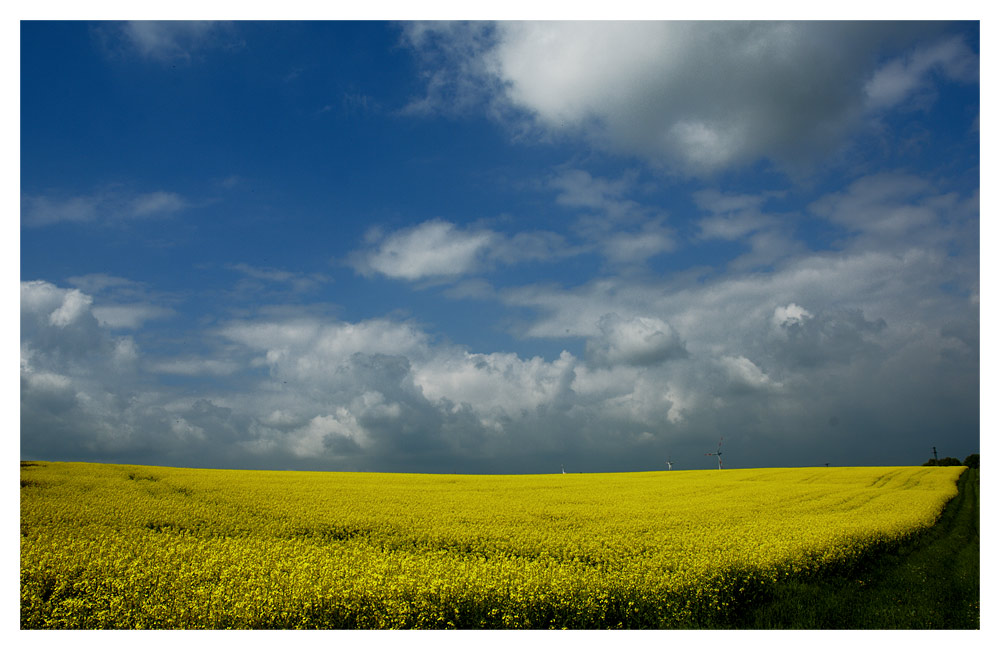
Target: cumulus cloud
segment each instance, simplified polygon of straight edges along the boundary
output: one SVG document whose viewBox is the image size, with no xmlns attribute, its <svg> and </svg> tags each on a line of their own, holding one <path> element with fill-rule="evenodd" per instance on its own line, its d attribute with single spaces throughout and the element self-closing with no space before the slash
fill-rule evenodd
<svg viewBox="0 0 1000 650">
<path fill-rule="evenodd" d="M 318 415 L 309 420 L 308 424 L 291 431 L 286 442 L 292 454 L 304 458 L 314 458 L 324 455 L 328 450 L 341 455 L 354 453 L 367 445 L 365 433 L 353 415 L 345 407 L 338 407 L 333 414 Z"/>
<path fill-rule="evenodd" d="M 732 386 L 737 390 L 763 390 L 780 388 L 781 384 L 772 380 L 755 364 L 744 356 L 723 356 L 718 360 Z"/>
<path fill-rule="evenodd" d="M 781 328 L 788 327 L 803 323 L 807 319 L 812 318 L 812 314 L 795 303 L 789 303 L 789 305 L 776 307 L 774 313 L 772 321 L 776 328 Z"/>
<path fill-rule="evenodd" d="M 542 338 L 599 337 L 601 317 L 616 312 L 620 318 L 654 317 L 670 324 L 692 356 L 722 353 L 756 359 L 747 353 L 748 346 L 759 344 L 773 328 L 791 328 L 800 343 L 838 347 L 840 356 L 850 356 L 847 349 L 864 350 L 877 334 L 882 342 L 904 347 L 916 328 L 928 334 L 939 328 L 942 315 L 954 308 L 966 309 L 970 298 L 960 291 L 939 289 L 946 282 L 976 293 L 976 255 L 957 257 L 947 254 L 962 232 L 950 226 L 956 212 L 968 218 L 960 198 L 937 194 L 926 184 L 907 177 L 878 175 L 857 180 L 846 192 L 835 192 L 815 203 L 814 211 L 845 225 L 852 224 L 858 231 L 843 240 L 841 252 L 799 250 L 768 271 L 732 273 L 691 285 L 682 278 L 667 283 L 649 279 L 601 278 L 569 290 L 550 286 L 528 286 L 501 292 L 502 299 L 510 305 L 534 309 L 539 316 L 521 332 L 525 336 Z M 909 237 L 881 237 L 877 246 L 870 239 L 871 232 L 909 232 Z M 753 207 L 754 202 L 742 200 L 742 208 Z"/>
<path fill-rule="evenodd" d="M 866 23 L 763 22 L 557 22 L 504 22 L 492 25 L 424 23 L 407 26 L 408 43 L 423 57 L 428 93 L 419 103 L 423 111 L 441 107 L 458 95 L 468 107 L 479 88 L 479 102 L 489 104 L 493 113 L 522 131 L 527 127 L 551 136 L 580 136 L 607 150 L 636 156 L 688 173 L 703 174 L 764 159 L 786 166 L 832 152 L 861 125 L 868 110 L 896 105 L 927 79 L 929 70 L 941 70 L 951 79 L 968 81 L 977 62 L 962 42 L 952 39 L 922 45 L 907 59 L 874 67 L 885 42 L 914 39 L 932 30 L 918 25 Z"/>
<path fill-rule="evenodd" d="M 558 408 L 569 397 L 577 363 L 573 356 L 564 352 L 557 360 L 549 362 L 539 357 L 525 359 L 510 353 L 475 354 L 462 351 L 453 351 L 437 355 L 416 368 L 415 381 L 429 399 L 464 405 L 481 416 L 481 423 L 494 429 L 502 429 L 501 423 L 530 413 L 547 406 Z"/>
<path fill-rule="evenodd" d="M 352 323 L 335 321 L 331 322 L 305 317 L 296 319 L 256 322 L 233 322 L 219 330 L 224 337 L 264 354 L 262 361 L 272 366 L 279 377 L 305 381 L 323 382 L 329 380 L 329 370 L 343 364 L 357 352 L 395 356 L 417 355 L 427 347 L 427 335 L 414 325 L 382 319 Z"/>
<path fill-rule="evenodd" d="M 688 355 L 677 332 L 664 321 L 655 317 L 639 316 L 624 319 L 614 312 L 601 317 L 598 324 L 601 336 L 587 341 L 587 357 L 599 365 L 617 365 L 621 364 L 643 366 L 653 365 L 671 358 L 681 358 Z"/>
<path fill-rule="evenodd" d="M 977 331 L 955 327 L 957 298 L 941 294 L 915 311 L 905 290 L 917 268 L 887 257 L 847 276 L 849 265 L 803 263 L 774 273 L 768 282 L 719 280 L 690 292 L 651 285 L 612 288 L 608 280 L 571 292 L 538 293 L 539 302 L 554 312 L 541 314 L 538 327 L 571 311 L 587 335 L 585 359 L 566 351 L 551 359 L 500 352 L 477 352 L 437 341 L 416 324 L 385 319 L 347 322 L 316 315 L 275 312 L 228 322 L 213 332 L 204 355 L 146 359 L 132 337 L 116 337 L 95 318 L 87 295 L 39 281 L 22 286 L 22 445 L 26 452 L 59 449 L 83 458 L 205 465 L 430 471 L 553 471 L 561 461 L 577 471 L 639 467 L 669 446 L 677 460 L 703 449 L 710 432 L 733 431 L 734 465 L 742 434 L 789 443 L 827 429 L 830 413 L 837 413 L 846 433 L 877 400 L 903 405 L 916 396 L 952 405 L 962 401 L 961 381 L 932 399 L 922 377 L 959 377 L 958 369 L 976 363 Z M 211 383 L 190 394 L 166 375 L 212 376 Z M 907 419 L 878 425 L 900 428 L 911 422 Z M 887 286 L 888 277 L 911 276 Z M 845 280 L 852 288 L 830 291 Z M 931 277 L 941 269 L 923 269 Z"/>
<path fill-rule="evenodd" d="M 77 451 L 91 447 L 108 431 L 108 422 L 102 422 L 100 416 L 108 399 L 107 386 L 129 381 L 133 377 L 132 369 L 137 350 L 134 341 L 128 337 L 116 338 L 103 331 L 91 311 L 92 297 L 75 289 L 65 289 L 43 281 L 21 282 L 21 444 L 24 451 L 45 449 L 50 453 L 60 454 L 67 450 Z"/>
<path fill-rule="evenodd" d="M 85 315 L 89 310 L 92 300 L 89 296 L 87 296 L 76 290 L 72 290 L 63 294 L 61 304 L 49 314 L 48 322 L 52 325 L 60 328 L 64 328 Z"/>
<path fill-rule="evenodd" d="M 67 278 L 68 282 L 80 291 L 90 296 L 92 302 L 96 299 L 91 311 L 102 327 L 113 329 L 126 329 L 135 330 L 141 328 L 147 321 L 173 317 L 176 313 L 173 308 L 163 303 L 173 302 L 170 298 L 149 290 L 143 283 L 103 273 L 97 273 Z"/>
<path fill-rule="evenodd" d="M 835 363 L 848 363 L 853 359 L 866 354 L 878 355 L 880 347 L 879 335 L 888 327 L 884 318 L 869 321 L 860 310 L 838 310 L 814 315 L 793 303 L 785 307 L 776 308 L 773 322 L 779 335 L 774 338 L 777 342 L 773 350 L 776 357 L 788 368 L 813 367 Z"/>
<path fill-rule="evenodd" d="M 379 239 L 374 249 L 355 256 L 352 261 L 356 270 L 366 275 L 377 273 L 390 277 L 408 280 L 416 280 L 428 277 L 456 277 L 477 269 L 482 262 L 483 253 L 494 237 L 493 232 L 461 230 L 451 223 L 441 220 L 432 220 L 404 230 L 393 232 Z"/>
<path fill-rule="evenodd" d="M 263 309 L 196 335 L 197 355 L 188 350 L 148 352 L 142 348 L 143 318 L 115 318 L 105 305 L 155 304 L 144 287 L 118 277 L 98 274 L 74 278 L 74 289 L 39 281 L 22 283 L 21 399 L 22 447 L 29 456 L 36 450 L 63 449 L 70 457 L 195 465 L 425 471 L 553 471 L 562 463 L 577 471 L 643 468 L 666 449 L 693 469 L 722 431 L 734 466 L 769 462 L 756 447 L 779 447 L 792 458 L 810 448 L 836 463 L 840 446 L 913 434 L 926 437 L 930 427 L 974 427 L 978 388 L 978 328 L 978 269 L 976 255 L 950 256 L 964 222 L 976 216 L 979 198 L 944 194 L 908 175 L 867 176 L 814 202 L 810 213 L 846 230 L 838 252 L 797 250 L 768 268 L 705 276 L 604 275 L 568 289 L 551 284 L 482 291 L 482 296 L 526 311 L 520 337 L 570 342 L 560 354 L 528 356 L 443 343 L 421 325 L 389 318 L 343 321 L 303 308 Z M 628 204 L 633 181 L 566 175 L 564 207 L 585 212 L 617 214 L 619 224 L 652 222 L 639 204 Z M 695 203 L 711 217 L 748 218 L 748 226 L 728 225 L 739 242 L 776 233 L 765 195 L 702 193 Z M 430 249 L 448 251 L 448 236 L 462 243 L 474 234 L 490 234 L 462 270 L 487 268 L 516 237 L 431 221 Z M 288 285 L 297 275 L 243 264 L 232 269 L 255 281 Z M 414 279 L 432 277 L 418 254 L 407 268 Z M 422 232 L 419 227 L 399 233 L 400 252 Z M 374 237 L 369 254 L 378 255 L 393 233 Z M 134 325 L 128 336 L 118 335 L 124 325 Z"/>
<path fill-rule="evenodd" d="M 69 287 L 33 280 L 21 284 L 21 443 L 25 456 L 192 465 L 422 471 L 555 471 L 561 462 L 574 471 L 663 468 L 658 455 L 670 450 L 681 469 L 712 466 L 703 456 L 723 433 L 734 466 L 803 460 L 795 446 L 853 458 L 850 443 L 905 440 L 919 447 L 939 431 L 971 431 L 978 423 L 978 196 L 947 192 L 922 177 L 902 172 L 867 175 L 811 203 L 801 215 L 775 212 L 780 192 L 748 192 L 750 178 L 732 175 L 731 191 L 703 188 L 689 197 L 690 181 L 664 186 L 662 170 L 705 176 L 745 166 L 763 172 L 827 159 L 861 130 L 897 111 L 927 107 L 945 83 L 976 83 L 979 61 L 961 38 L 939 38 L 940 25 L 876 23 L 654 22 L 407 23 L 403 39 L 418 55 L 424 93 L 403 110 L 410 114 L 486 112 L 523 140 L 584 141 L 590 149 L 527 185 L 552 198 L 564 231 L 515 231 L 516 219 L 542 222 L 547 211 L 472 222 L 439 218 L 397 229 L 375 229 L 347 261 L 360 275 L 440 286 L 445 296 L 497 301 L 530 354 L 445 343 L 455 332 L 388 317 L 341 320 L 299 301 L 330 278 L 248 261 L 230 264 L 239 298 L 255 295 L 224 316 L 217 305 L 170 338 L 149 335 L 150 323 L 174 315 L 179 299 L 109 273 L 69 277 Z M 142 192 L 115 186 L 88 192 L 22 195 L 23 227 L 107 223 L 176 215 L 191 207 L 190 199 L 163 189 Z M 152 61 L 187 62 L 218 43 L 223 27 L 199 23 L 127 23 L 110 26 L 128 52 Z M 503 265 L 558 260 L 585 253 L 601 259 L 595 275 L 513 287 L 478 277 Z M 596 151 L 622 154 L 635 162 L 632 169 L 598 172 Z M 825 235 L 807 245 L 794 238 L 814 227 Z M 700 250 L 740 251 L 728 257 L 699 257 Z M 791 202 L 816 190 L 796 185 Z M 282 306 L 258 306 L 280 295 Z"/>
<path fill-rule="evenodd" d="M 21 320 L 22 342 L 26 339 L 41 343 L 48 353 L 63 356 L 82 356 L 99 345 L 102 339 L 98 322 L 89 309 L 93 298 L 75 289 L 63 289 L 44 281 L 21 282 Z"/>
</svg>

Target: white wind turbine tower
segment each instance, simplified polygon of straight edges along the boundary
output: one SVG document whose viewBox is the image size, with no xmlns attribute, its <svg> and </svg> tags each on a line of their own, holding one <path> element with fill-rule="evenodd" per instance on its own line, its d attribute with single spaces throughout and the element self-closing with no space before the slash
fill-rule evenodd
<svg viewBox="0 0 1000 650">
<path fill-rule="evenodd" d="M 670 461 L 670 456 L 668 456 L 668 461 L 667 459 L 666 463 L 668 467 L 668 470 L 672 470 L 672 466 L 673 464 L 671 460 Z"/>
<path fill-rule="evenodd" d="M 719 468 L 721 471 L 723 468 L 723 466 L 721 458 L 722 454 L 721 450 L 722 444 L 722 438 L 720 437 L 719 445 L 717 451 L 704 454 L 707 456 L 717 456 Z"/>
</svg>

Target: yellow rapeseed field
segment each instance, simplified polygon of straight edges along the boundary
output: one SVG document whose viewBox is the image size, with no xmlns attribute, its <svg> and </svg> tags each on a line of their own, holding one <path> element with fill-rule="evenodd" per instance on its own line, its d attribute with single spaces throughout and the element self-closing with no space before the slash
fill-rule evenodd
<svg viewBox="0 0 1000 650">
<path fill-rule="evenodd" d="M 886 467 L 719 470 L 599 474 L 481 476 L 212 470 L 118 465 L 39 462 L 21 467 L 21 628 L 515 628 L 700 627 L 724 620 L 728 610 L 751 601 L 773 582 L 804 573 L 845 570 L 866 554 L 884 551 L 932 523 L 955 493 L 962 467 Z"/>
</svg>

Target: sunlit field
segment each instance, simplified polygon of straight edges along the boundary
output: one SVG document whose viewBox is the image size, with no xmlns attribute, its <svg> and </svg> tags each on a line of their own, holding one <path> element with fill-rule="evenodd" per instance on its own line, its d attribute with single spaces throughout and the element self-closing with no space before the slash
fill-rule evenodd
<svg viewBox="0 0 1000 650">
<path fill-rule="evenodd" d="M 117 465 L 38 462 L 21 466 L 21 627 L 26 628 L 686 628 L 725 626 L 735 611 L 753 604 L 778 582 L 845 571 L 873 554 L 883 553 L 932 525 L 953 495 L 963 467 L 886 467 L 719 470 L 597 474 L 481 476 L 209 470 Z"/>
</svg>

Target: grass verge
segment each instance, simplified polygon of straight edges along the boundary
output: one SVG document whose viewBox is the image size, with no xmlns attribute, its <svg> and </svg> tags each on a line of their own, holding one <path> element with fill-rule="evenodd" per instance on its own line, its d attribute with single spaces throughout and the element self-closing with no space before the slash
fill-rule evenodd
<svg viewBox="0 0 1000 650">
<path fill-rule="evenodd" d="M 947 506 L 935 526 L 894 551 L 856 567 L 851 573 L 777 584 L 767 599 L 739 614 L 731 626 L 740 629 L 980 629 L 979 469 L 968 469 L 959 479 L 958 494 Z"/>
</svg>

